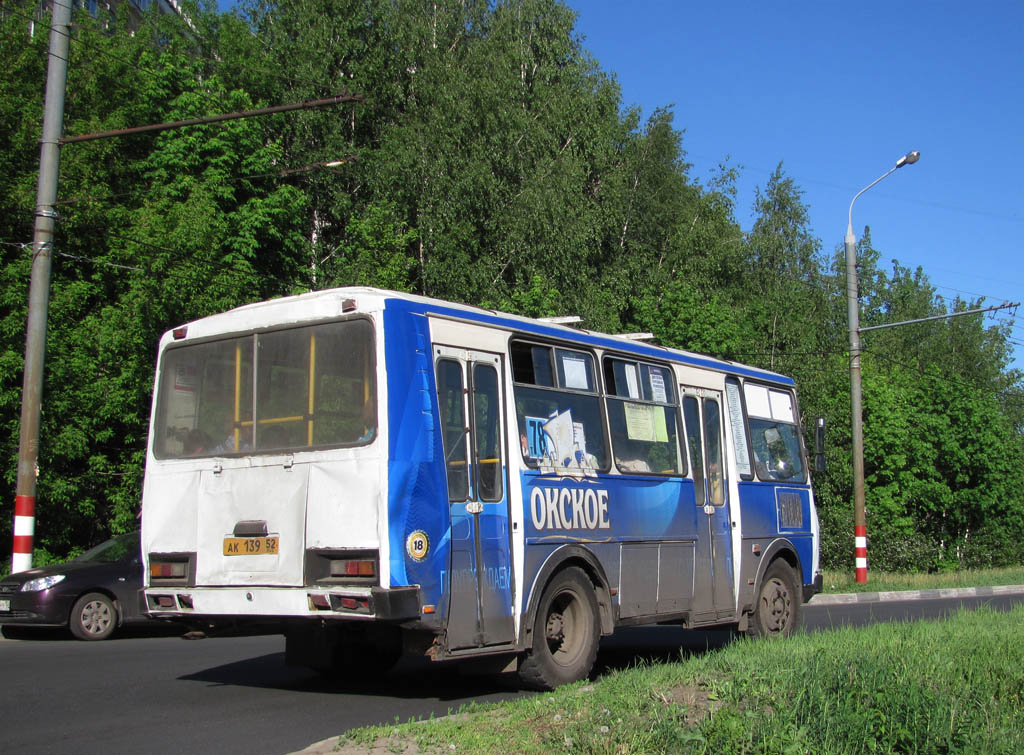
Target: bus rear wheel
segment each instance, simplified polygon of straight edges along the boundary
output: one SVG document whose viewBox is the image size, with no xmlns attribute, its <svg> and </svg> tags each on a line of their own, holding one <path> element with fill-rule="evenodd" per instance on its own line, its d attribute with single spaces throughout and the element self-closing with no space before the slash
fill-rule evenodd
<svg viewBox="0 0 1024 755">
<path fill-rule="evenodd" d="M 797 590 L 797 583 L 793 569 L 781 558 L 772 563 L 766 571 L 759 587 L 755 604 L 749 621 L 748 636 L 761 638 L 786 637 L 792 635 L 800 621 L 800 600 Z"/>
<path fill-rule="evenodd" d="M 546 587 L 538 606 L 532 634 L 532 646 L 519 666 L 519 678 L 525 686 L 536 689 L 549 690 L 561 685 L 584 679 L 589 675 L 596 658 L 600 632 L 597 600 L 592 582 L 582 569 L 571 567 L 558 573 Z"/>
</svg>

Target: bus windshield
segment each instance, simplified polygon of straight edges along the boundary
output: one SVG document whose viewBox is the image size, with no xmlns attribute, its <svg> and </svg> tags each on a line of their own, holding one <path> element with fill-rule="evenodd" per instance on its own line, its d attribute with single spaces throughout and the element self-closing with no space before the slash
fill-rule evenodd
<svg viewBox="0 0 1024 755">
<path fill-rule="evenodd" d="M 369 319 L 351 320 L 271 331 L 167 348 L 159 376 L 153 454 L 162 459 L 278 452 L 370 443 L 377 433 L 373 328 Z"/>
</svg>

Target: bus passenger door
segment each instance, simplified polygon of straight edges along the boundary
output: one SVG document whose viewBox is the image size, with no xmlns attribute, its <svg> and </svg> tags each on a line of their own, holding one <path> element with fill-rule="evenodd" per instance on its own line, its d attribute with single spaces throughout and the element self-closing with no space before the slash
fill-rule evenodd
<svg viewBox="0 0 1024 755">
<path fill-rule="evenodd" d="M 511 565 L 505 455 L 505 426 L 500 355 L 435 346 L 437 386 L 449 493 L 451 561 L 445 584 L 449 594 L 447 645 L 450 650 L 506 644 L 513 641 Z"/>
<path fill-rule="evenodd" d="M 700 510 L 698 514 L 697 571 L 695 578 L 693 620 L 700 622 L 731 618 L 736 614 L 733 592 L 733 567 L 730 507 L 723 438 L 721 392 L 682 386 L 681 390 L 688 445 L 695 484 L 696 504 Z"/>
</svg>

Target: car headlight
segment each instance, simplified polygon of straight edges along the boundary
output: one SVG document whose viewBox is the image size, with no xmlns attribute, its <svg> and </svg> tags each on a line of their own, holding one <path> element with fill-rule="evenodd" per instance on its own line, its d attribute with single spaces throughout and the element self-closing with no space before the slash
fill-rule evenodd
<svg viewBox="0 0 1024 755">
<path fill-rule="evenodd" d="M 34 592 L 48 589 L 65 579 L 65 575 L 59 574 L 34 579 L 24 583 L 21 588 L 21 592 Z"/>
</svg>

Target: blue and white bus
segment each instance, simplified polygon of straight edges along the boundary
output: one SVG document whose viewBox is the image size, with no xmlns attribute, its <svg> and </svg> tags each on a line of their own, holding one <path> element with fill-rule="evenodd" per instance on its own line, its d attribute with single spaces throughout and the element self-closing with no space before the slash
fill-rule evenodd
<svg viewBox="0 0 1024 755">
<path fill-rule="evenodd" d="M 800 606 L 820 588 L 818 524 L 793 380 L 772 372 L 615 336 L 423 297 L 366 288 L 343 288 L 253 304 L 174 328 L 160 342 L 143 497 L 144 598 L 149 614 L 208 628 L 263 626 L 285 634 L 287 661 L 345 675 L 391 664 L 404 652 L 441 660 L 490 656 L 497 667 L 517 670 L 526 685 L 545 689 L 589 675 L 601 637 L 626 624 L 674 623 L 688 628 L 731 625 L 756 636 L 788 635 L 799 622 Z"/>
</svg>

